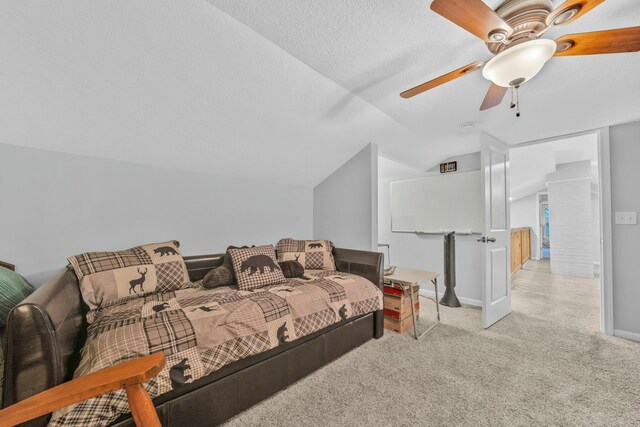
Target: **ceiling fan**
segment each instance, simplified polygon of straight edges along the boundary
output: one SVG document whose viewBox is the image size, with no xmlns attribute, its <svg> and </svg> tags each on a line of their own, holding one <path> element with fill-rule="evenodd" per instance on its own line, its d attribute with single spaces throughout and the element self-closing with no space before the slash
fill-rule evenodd
<svg viewBox="0 0 640 427">
<path fill-rule="evenodd" d="M 537 74 L 551 57 L 619 53 L 640 51 L 640 26 L 634 27 L 566 35 L 554 40 L 539 38 L 552 26 L 570 24 L 606 0 L 567 0 L 554 10 L 551 0 L 506 0 L 494 11 L 481 0 L 434 0 L 431 5 L 432 10 L 483 40 L 494 57 L 486 61 L 476 61 L 401 93 L 401 97 L 410 98 L 445 83 L 483 68 L 483 76 L 492 83 L 480 108 L 482 111 L 499 105 L 510 87 L 512 91 L 511 109 L 516 107 L 516 115 L 520 117 L 518 95 L 518 88 Z"/>
</svg>

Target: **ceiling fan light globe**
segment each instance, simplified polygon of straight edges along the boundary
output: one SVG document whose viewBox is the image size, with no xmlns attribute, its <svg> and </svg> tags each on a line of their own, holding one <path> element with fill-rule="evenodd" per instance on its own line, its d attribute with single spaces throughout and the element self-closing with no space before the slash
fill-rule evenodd
<svg viewBox="0 0 640 427">
<path fill-rule="evenodd" d="M 546 39 L 540 39 L 524 42 L 512 47 L 498 54 L 487 63 L 482 71 L 484 78 L 491 81 L 495 84 L 502 87 L 509 87 L 516 81 L 520 84 L 529 80 L 535 76 L 542 68 L 547 61 L 555 54 L 557 46 L 555 41 Z"/>
</svg>

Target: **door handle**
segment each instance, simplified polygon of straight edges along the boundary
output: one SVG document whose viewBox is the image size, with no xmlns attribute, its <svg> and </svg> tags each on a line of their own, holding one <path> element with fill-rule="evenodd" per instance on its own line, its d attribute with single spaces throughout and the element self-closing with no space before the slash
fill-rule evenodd
<svg viewBox="0 0 640 427">
<path fill-rule="evenodd" d="M 494 238 L 482 236 L 483 237 L 478 238 L 477 241 L 483 243 L 491 243 L 496 242 L 496 239 Z"/>
</svg>

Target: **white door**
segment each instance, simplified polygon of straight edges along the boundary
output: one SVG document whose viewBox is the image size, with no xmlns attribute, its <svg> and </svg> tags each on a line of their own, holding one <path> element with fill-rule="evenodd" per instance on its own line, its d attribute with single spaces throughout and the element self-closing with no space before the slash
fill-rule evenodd
<svg viewBox="0 0 640 427">
<path fill-rule="evenodd" d="M 478 241 L 482 245 L 483 257 L 484 282 L 482 292 L 482 313 L 483 327 L 487 328 L 511 312 L 510 250 L 509 188 L 508 179 L 509 160 L 508 148 L 505 144 L 489 135 L 482 134 L 482 156 L 483 184 L 485 199 L 485 225 L 484 234 Z"/>
</svg>

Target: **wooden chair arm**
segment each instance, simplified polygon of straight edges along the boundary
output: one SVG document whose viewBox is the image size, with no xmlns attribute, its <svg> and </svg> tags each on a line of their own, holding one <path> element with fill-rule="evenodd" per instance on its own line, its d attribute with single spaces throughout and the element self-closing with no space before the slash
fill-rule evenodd
<svg viewBox="0 0 640 427">
<path fill-rule="evenodd" d="M 163 352 L 154 354 L 116 365 L 72 380 L 25 399 L 0 411 L 0 425 L 13 426 L 41 416 L 79 402 L 121 389 L 126 389 L 133 416 L 138 426 L 160 426 L 157 414 L 149 396 L 141 384 L 156 376 L 165 367 L 165 360 Z"/>
</svg>

